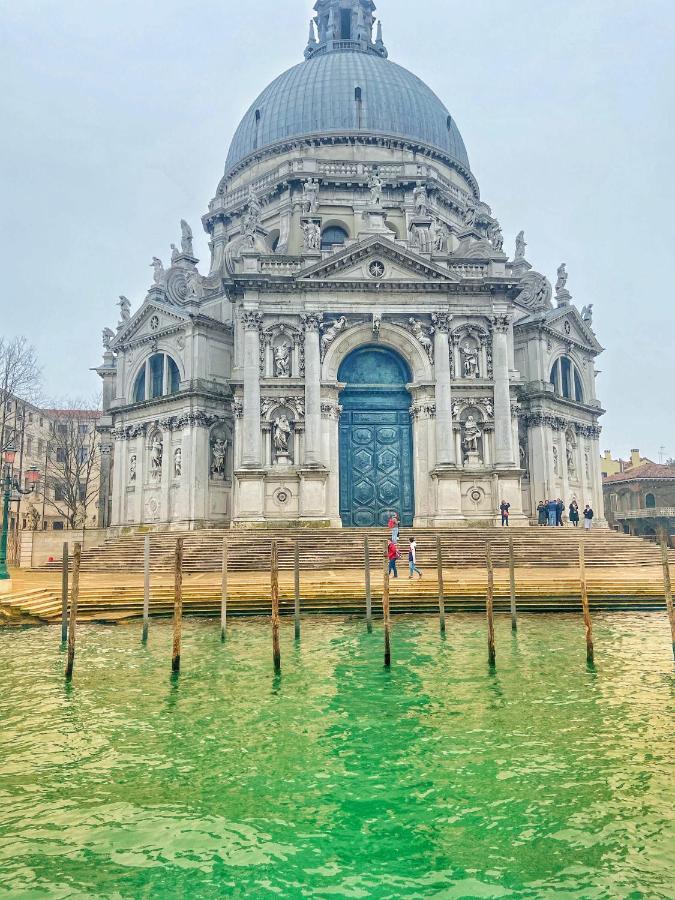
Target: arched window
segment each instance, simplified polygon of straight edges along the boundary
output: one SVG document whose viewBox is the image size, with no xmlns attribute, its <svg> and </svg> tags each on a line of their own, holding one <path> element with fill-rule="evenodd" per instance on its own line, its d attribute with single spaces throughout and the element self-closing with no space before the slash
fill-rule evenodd
<svg viewBox="0 0 675 900">
<path fill-rule="evenodd" d="M 155 353 L 143 365 L 135 379 L 133 390 L 133 402 L 138 403 L 146 400 L 176 393 L 179 389 L 180 375 L 177 365 L 171 357 L 164 353 Z"/>
<path fill-rule="evenodd" d="M 554 364 L 551 371 L 550 380 L 557 395 L 577 402 L 584 403 L 584 398 L 583 389 L 581 376 L 578 369 L 572 360 L 568 357 L 562 355 Z"/>
<path fill-rule="evenodd" d="M 653 510 L 656 506 L 656 500 L 654 494 L 648 492 L 645 497 L 645 507 Z"/>
<path fill-rule="evenodd" d="M 329 226 L 322 232 L 321 249 L 324 250 L 332 250 L 339 246 L 342 246 L 348 238 L 347 232 L 341 226 Z"/>
</svg>

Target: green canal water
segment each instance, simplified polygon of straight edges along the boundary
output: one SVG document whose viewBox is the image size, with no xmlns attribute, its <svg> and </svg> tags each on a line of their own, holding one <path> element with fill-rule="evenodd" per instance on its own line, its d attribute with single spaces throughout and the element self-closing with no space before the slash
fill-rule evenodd
<svg viewBox="0 0 675 900">
<path fill-rule="evenodd" d="M 383 670 L 381 628 L 368 635 L 361 621 L 339 618 L 306 620 L 300 645 L 294 646 L 291 622 L 282 624 L 283 675 L 273 677 L 269 622 L 234 620 L 222 646 L 216 622 L 185 622 L 182 672 L 177 681 L 170 676 L 171 623 L 152 623 L 147 649 L 139 645 L 140 626 L 80 628 L 74 683 L 66 688 L 56 628 L 0 631 L 0 894 L 18 898 L 195 898 L 230 897 L 469 898 L 482 897 L 672 898 L 675 894 L 675 681 L 667 619 L 661 614 L 606 614 L 595 618 L 597 668 L 587 669 L 581 616 L 523 616 L 515 638 L 507 618 L 497 621 L 497 671 L 487 669 L 484 618 L 451 615 L 444 641 L 433 618 L 395 618 L 393 625 L 393 667 Z"/>
</svg>

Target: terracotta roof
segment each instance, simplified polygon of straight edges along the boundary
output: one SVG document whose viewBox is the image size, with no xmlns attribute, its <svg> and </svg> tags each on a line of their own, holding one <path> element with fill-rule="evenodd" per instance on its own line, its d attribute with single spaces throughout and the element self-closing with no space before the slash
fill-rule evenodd
<svg viewBox="0 0 675 900">
<path fill-rule="evenodd" d="M 603 484 L 612 483 L 618 483 L 639 480 L 652 480 L 675 479 L 675 465 L 664 465 L 650 462 L 645 464 L 627 469 L 623 472 L 608 476 L 603 479 Z"/>
</svg>

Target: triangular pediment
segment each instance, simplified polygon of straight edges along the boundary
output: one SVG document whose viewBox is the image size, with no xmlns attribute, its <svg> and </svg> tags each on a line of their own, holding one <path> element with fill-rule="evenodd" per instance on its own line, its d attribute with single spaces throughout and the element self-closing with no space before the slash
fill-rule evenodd
<svg viewBox="0 0 675 900">
<path fill-rule="evenodd" d="M 533 313 L 521 321 L 518 325 L 533 325 L 544 326 L 552 333 L 559 337 L 563 342 L 570 341 L 582 346 L 595 353 L 600 353 L 604 349 L 597 339 L 589 324 L 585 322 L 576 306 L 571 304 L 553 309 L 537 313 Z"/>
<path fill-rule="evenodd" d="M 174 332 L 177 327 L 182 327 L 189 319 L 188 314 L 173 306 L 169 306 L 151 299 L 145 302 L 115 336 L 111 343 L 111 350 L 116 351 L 136 341 L 162 337 L 166 334 Z"/>
<path fill-rule="evenodd" d="M 299 272 L 296 276 L 296 281 L 313 283 L 322 282 L 361 283 L 370 284 L 389 283 L 419 284 L 424 282 L 458 284 L 460 279 L 441 266 L 387 239 L 375 236 L 349 246 Z"/>
</svg>

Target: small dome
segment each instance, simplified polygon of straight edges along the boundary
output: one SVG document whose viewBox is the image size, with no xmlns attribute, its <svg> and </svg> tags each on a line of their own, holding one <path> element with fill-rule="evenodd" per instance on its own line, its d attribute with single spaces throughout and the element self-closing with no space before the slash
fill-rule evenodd
<svg viewBox="0 0 675 900">
<path fill-rule="evenodd" d="M 328 133 L 345 135 L 364 134 L 403 138 L 433 147 L 469 170 L 469 161 L 461 134 L 443 103 L 425 83 L 406 69 L 374 53 L 346 50 L 317 55 L 283 73 L 264 90 L 246 113 L 235 133 L 226 162 L 226 173 L 253 152 L 287 139 Z"/>
</svg>

